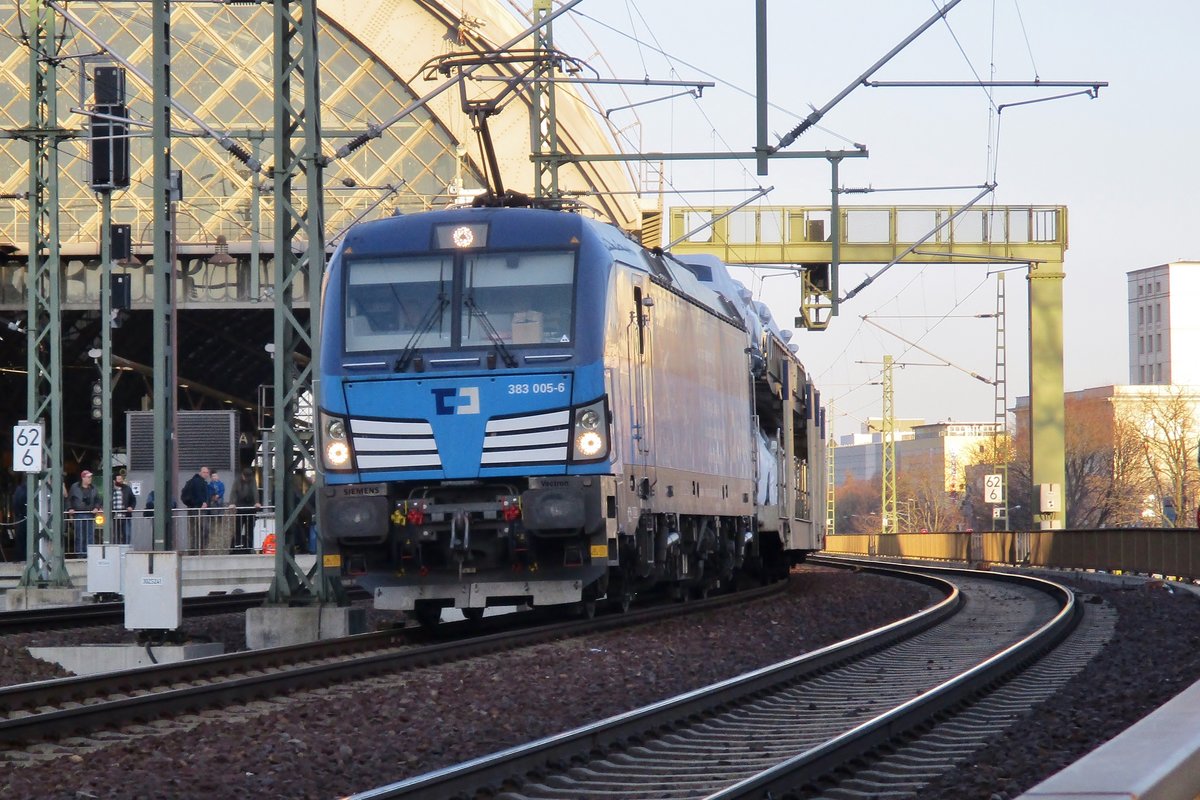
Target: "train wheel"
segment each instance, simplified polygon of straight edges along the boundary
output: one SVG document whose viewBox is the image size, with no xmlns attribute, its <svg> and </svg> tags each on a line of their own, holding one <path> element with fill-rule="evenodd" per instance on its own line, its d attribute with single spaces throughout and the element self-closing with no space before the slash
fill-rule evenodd
<svg viewBox="0 0 1200 800">
<path fill-rule="evenodd" d="M 463 608 L 461 610 L 465 618 L 470 621 L 475 622 L 482 620 L 485 610 L 484 608 Z"/>
<path fill-rule="evenodd" d="M 578 603 L 576 607 L 577 614 L 584 619 L 594 619 L 596 612 L 596 600 L 585 600 Z"/>
</svg>

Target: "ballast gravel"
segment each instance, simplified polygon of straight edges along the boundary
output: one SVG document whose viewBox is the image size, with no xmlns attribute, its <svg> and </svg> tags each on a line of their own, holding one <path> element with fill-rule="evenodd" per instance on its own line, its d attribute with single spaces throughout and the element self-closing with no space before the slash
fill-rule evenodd
<svg viewBox="0 0 1200 800">
<path fill-rule="evenodd" d="M 0 797 L 13 798 L 335 798 L 372 788 L 625 711 L 823 646 L 912 613 L 933 601 L 930 590 L 884 577 L 805 566 L 795 573 L 785 596 L 637 628 L 564 641 L 197 714 L 163 723 L 123 727 L 95 735 L 17 750 L 0 750 Z M 1200 599 L 1156 584 L 1126 588 L 1070 577 L 1061 579 L 1113 605 L 1119 613 L 1116 637 L 1059 696 L 1020 722 L 1020 734 L 976 754 L 952 774 L 920 791 L 922 800 L 1007 800 L 1094 748 L 1200 678 Z M 113 627 L 0 636 L 0 684 L 66 676 L 64 670 L 28 656 L 29 646 L 129 641 L 127 631 Z M 186 630 L 196 638 L 225 642 L 227 650 L 245 649 L 243 615 L 224 615 L 186 621 Z M 389 616 L 373 613 L 372 620 L 385 625 Z"/>
</svg>

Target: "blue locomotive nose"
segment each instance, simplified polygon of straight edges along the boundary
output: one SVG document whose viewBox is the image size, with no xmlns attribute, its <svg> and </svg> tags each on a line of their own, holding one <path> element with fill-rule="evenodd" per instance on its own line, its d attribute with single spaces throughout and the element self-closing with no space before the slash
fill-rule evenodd
<svg viewBox="0 0 1200 800">
<path fill-rule="evenodd" d="M 565 466 L 568 455 L 570 404 L 573 381 L 570 373 L 468 375 L 449 378 L 399 378 L 346 382 L 345 397 L 350 419 L 349 425 L 360 470 L 386 480 L 388 471 L 407 478 L 423 476 L 451 479 L 473 479 L 518 464 L 541 463 Z M 396 409 L 402 403 L 407 419 L 397 419 Z"/>
</svg>

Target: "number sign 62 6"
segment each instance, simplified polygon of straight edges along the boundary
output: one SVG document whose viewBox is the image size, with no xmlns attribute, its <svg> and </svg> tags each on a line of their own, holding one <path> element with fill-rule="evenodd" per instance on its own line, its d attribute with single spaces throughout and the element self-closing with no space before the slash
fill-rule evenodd
<svg viewBox="0 0 1200 800">
<path fill-rule="evenodd" d="M 43 453 L 43 426 L 39 424 L 19 424 L 14 426 L 13 433 L 14 437 L 13 460 L 14 470 L 22 472 L 41 472 L 44 466 Z"/>
</svg>

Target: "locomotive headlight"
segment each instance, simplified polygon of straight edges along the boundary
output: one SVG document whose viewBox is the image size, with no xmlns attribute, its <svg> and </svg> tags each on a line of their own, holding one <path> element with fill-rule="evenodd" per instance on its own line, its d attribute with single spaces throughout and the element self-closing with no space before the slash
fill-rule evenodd
<svg viewBox="0 0 1200 800">
<path fill-rule="evenodd" d="M 576 438 L 576 451 L 585 457 L 594 457 L 603 450 L 604 446 L 603 438 L 597 433 L 593 431 L 585 431 Z"/>
<path fill-rule="evenodd" d="M 573 460 L 580 461 L 597 460 L 606 456 L 609 448 L 607 424 L 607 413 L 604 399 L 574 409 L 573 434 Z"/>
<path fill-rule="evenodd" d="M 351 468 L 352 452 L 347 434 L 345 420 L 322 411 L 320 415 L 320 430 L 322 434 L 321 450 L 323 464 L 326 469 L 337 471 L 343 471 Z"/>
<path fill-rule="evenodd" d="M 325 457 L 328 465 L 334 469 L 343 468 L 349 463 L 350 457 L 350 451 L 348 445 L 343 441 L 334 441 L 327 443 L 325 451 Z"/>
</svg>

